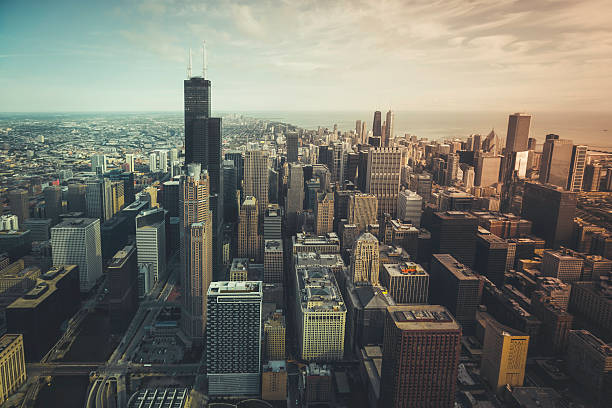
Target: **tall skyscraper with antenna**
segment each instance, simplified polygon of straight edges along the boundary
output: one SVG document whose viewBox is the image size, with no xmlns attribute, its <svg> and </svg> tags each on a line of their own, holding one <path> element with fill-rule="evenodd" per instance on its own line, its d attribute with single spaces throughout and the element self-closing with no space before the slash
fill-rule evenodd
<svg viewBox="0 0 612 408">
<path fill-rule="evenodd" d="M 223 211 L 222 163 L 222 149 L 221 118 L 211 117 L 211 82 L 207 77 L 207 64 L 206 43 L 202 44 L 202 55 L 203 63 L 202 76 L 192 76 L 192 70 L 191 49 L 189 55 L 189 66 L 187 71 L 188 77 L 184 82 L 185 145 L 185 165 L 192 163 L 200 163 L 202 170 L 208 170 L 210 184 L 210 207 L 213 213 L 213 273 L 215 281 L 224 279 L 222 267 L 222 249 Z"/>
</svg>

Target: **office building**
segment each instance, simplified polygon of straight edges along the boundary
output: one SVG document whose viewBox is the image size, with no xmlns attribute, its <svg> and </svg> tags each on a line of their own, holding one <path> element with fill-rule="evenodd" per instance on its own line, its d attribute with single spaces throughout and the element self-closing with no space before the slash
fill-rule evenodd
<svg viewBox="0 0 612 408">
<path fill-rule="evenodd" d="M 399 193 L 398 204 L 398 219 L 404 222 L 410 223 L 419 229 L 421 219 L 423 199 L 415 192 L 408 190 L 404 190 Z"/>
<path fill-rule="evenodd" d="M 168 213 L 169 217 L 180 217 L 179 201 L 180 203 L 180 182 L 175 180 L 170 180 L 172 181 L 167 181 L 162 184 L 162 198 L 161 202 L 162 206 Z"/>
<path fill-rule="evenodd" d="M 81 212 L 85 213 L 87 211 L 86 196 L 87 185 L 79 183 L 68 184 L 67 203 L 67 208 L 69 212 Z"/>
<path fill-rule="evenodd" d="M 52 225 L 52 220 L 48 219 L 30 218 L 25 221 L 23 225 L 23 229 L 31 231 L 31 237 L 32 241 L 46 241 L 50 239 L 50 232 Z"/>
<path fill-rule="evenodd" d="M 474 265 L 474 269 L 479 273 L 485 276 L 494 283 L 497 287 L 503 287 L 505 279 L 506 266 L 508 255 L 508 243 L 504 240 L 493 234 L 489 233 L 478 232 L 476 236 L 476 249 Z"/>
<path fill-rule="evenodd" d="M 402 263 L 386 264 L 382 265 L 381 272 L 381 284 L 386 288 L 396 304 L 427 304 L 429 291 L 429 274 L 425 271 L 421 265 L 413 262 L 400 262 Z"/>
<path fill-rule="evenodd" d="M 559 248 L 559 246 L 569 246 L 571 243 L 573 228 L 573 221 L 576 209 L 577 201 L 577 196 L 575 192 L 566 191 L 559 187 L 530 182 L 526 182 L 524 188 L 523 200 L 521 217 L 531 221 L 534 234 L 544 239 L 548 248 Z"/>
<path fill-rule="evenodd" d="M 498 393 L 502 391 L 506 385 L 515 386 L 522 386 L 524 381 L 527 356 L 530 338 L 523 333 L 510 327 L 502 325 L 494 319 L 489 318 L 485 330 L 485 334 L 481 364 L 481 374 L 493 389 Z"/>
<path fill-rule="evenodd" d="M 538 318 L 542 323 L 539 333 L 539 337 L 536 339 L 538 348 L 543 355 L 556 355 L 564 353 L 566 351 L 569 332 L 572 328 L 573 322 L 573 315 L 569 314 L 566 307 L 564 308 L 557 305 L 554 298 L 550 296 L 543 290 L 539 290 L 532 293 L 531 300 L 531 310 L 534 316 Z M 553 278 L 547 278 L 552 280 L 559 281 Z M 570 286 L 560 283 L 561 285 Z"/>
<path fill-rule="evenodd" d="M 571 330 L 569 336 L 567 358 L 568 372 L 572 377 L 586 392 L 596 404 L 597 407 L 609 407 L 610 401 L 612 401 L 612 346 L 608 344 L 588 331 L 584 330 Z"/>
<path fill-rule="evenodd" d="M 327 192 L 317 193 L 317 199 L 314 212 L 315 218 L 315 233 L 318 235 L 322 235 L 333 231 L 334 209 L 334 197 L 332 193 Z"/>
<path fill-rule="evenodd" d="M 389 147 L 394 136 L 394 112 L 390 110 L 386 113 L 386 122 L 385 131 L 383 137 L 383 144 L 381 144 L 385 147 Z"/>
<path fill-rule="evenodd" d="M 377 223 L 378 211 L 378 200 L 376 196 L 372 194 L 358 193 L 353 193 L 348 196 L 348 210 L 347 217 L 348 223 L 356 225 L 359 231 L 362 232 L 367 230 L 368 225 Z"/>
<path fill-rule="evenodd" d="M 505 149 L 506 153 L 515 152 L 520 152 L 528 150 L 529 131 L 531 116 L 523 113 L 516 113 L 509 116 L 508 127 Z"/>
<path fill-rule="evenodd" d="M 260 391 L 261 368 L 262 314 L 262 300 L 263 296 L 262 283 L 254 281 L 236 282 L 219 281 L 211 283 L 208 289 L 207 298 L 206 345 L 206 365 L 208 380 L 208 395 L 213 396 L 239 396 L 258 395 Z"/>
<path fill-rule="evenodd" d="M 87 180 L 86 195 L 86 211 L 89 218 L 98 218 L 102 222 L 103 222 L 111 218 L 113 214 L 112 185 L 109 179 L 100 177 Z"/>
<path fill-rule="evenodd" d="M 268 177 L 269 172 L 268 167 L 268 152 L 263 150 L 249 150 L 245 152 L 244 167 L 244 192 L 245 196 L 251 196 L 255 198 L 258 206 L 258 213 L 263 215 L 268 205 L 269 182 Z"/>
<path fill-rule="evenodd" d="M 55 185 L 47 187 L 43 190 L 45 201 L 45 212 L 46 218 L 49 218 L 53 220 L 53 223 L 57 223 L 59 220 L 59 215 L 63 213 L 62 208 L 62 192 L 60 187 Z"/>
<path fill-rule="evenodd" d="M 474 184 L 475 186 L 486 187 L 492 186 L 498 183 L 501 163 L 501 156 L 478 156 L 475 165 Z"/>
<path fill-rule="evenodd" d="M 187 174 L 181 177 L 180 212 L 181 258 L 184 274 L 181 279 L 184 290 L 184 296 L 185 314 L 183 323 L 186 334 L 199 342 L 203 337 L 204 329 L 206 322 L 206 292 L 212 279 L 213 252 L 211 240 L 213 239 L 212 228 L 212 217 L 209 204 L 210 181 L 207 170 L 201 171 L 201 165 L 197 163 L 187 164 Z"/>
<path fill-rule="evenodd" d="M 237 170 L 232 160 L 223 160 L 223 171 L 224 197 L 224 218 L 226 222 L 236 222 L 238 218 L 238 210 L 240 198 L 238 194 L 238 177 Z"/>
<path fill-rule="evenodd" d="M 584 179 L 586 165 L 588 146 L 582 145 L 575 145 L 573 147 L 570 166 L 570 172 L 568 180 L 567 190 L 574 192 L 578 192 L 582 191 L 582 187 Z"/>
<path fill-rule="evenodd" d="M 15 215 L 8 214 L 10 215 L 0 215 L 0 231 L 7 232 L 14 231 L 18 231 L 19 229 L 19 224 L 18 217 Z M 28 220 L 26 220 L 25 224 Z"/>
<path fill-rule="evenodd" d="M 326 268 L 315 266 L 295 267 L 296 277 L 295 299 L 296 303 L 296 320 L 300 358 L 307 361 L 338 361 L 343 358 L 344 350 L 346 316 L 347 310 L 332 272 Z"/>
<path fill-rule="evenodd" d="M 379 285 L 379 242 L 377 238 L 370 233 L 362 233 L 355 243 L 351 256 L 351 278 L 352 282 L 357 284 L 364 283 L 375 285 Z"/>
<path fill-rule="evenodd" d="M 121 334 L 129 325 L 137 308 L 138 296 L 138 261 L 135 245 L 129 245 L 117 252 L 110 262 L 107 269 L 107 273 L 109 289 L 109 304 L 111 329 L 113 333 Z"/>
<path fill-rule="evenodd" d="M 546 138 L 543 148 L 543 153 L 540 165 L 539 182 L 543 184 L 551 184 L 566 189 L 568 185 L 568 181 L 572 159 L 573 143 L 571 140 L 563 139 L 559 139 L 559 135 L 549 134 Z"/>
<path fill-rule="evenodd" d="M 294 131 L 286 132 L 287 159 L 287 163 L 293 163 L 298 161 L 298 156 L 299 136 L 298 132 Z"/>
<path fill-rule="evenodd" d="M 282 216 L 280 207 L 276 204 L 269 204 L 264 215 L 264 240 L 282 240 Z"/>
<path fill-rule="evenodd" d="M 166 210 L 159 208 L 150 209 L 142 211 L 136 218 L 136 244 L 139 264 L 151 264 L 153 268 L 153 275 L 154 283 L 164 279 L 166 275 L 166 229 L 165 220 Z"/>
<path fill-rule="evenodd" d="M 106 156 L 102 154 L 96 154 L 91 157 L 91 171 L 97 174 L 103 174 L 107 172 L 107 169 Z"/>
<path fill-rule="evenodd" d="M 102 260 L 100 230 L 100 221 L 96 219 L 84 218 L 74 218 L 72 219 L 65 219 L 57 225 L 51 229 L 51 241 L 53 261 L 53 266 L 68 265 L 77 265 L 78 267 L 80 286 L 82 292 L 88 292 L 102 275 Z"/>
<path fill-rule="evenodd" d="M 230 269 L 230 273 L 229 280 L 232 281 L 248 281 L 249 258 L 234 258 L 231 265 Z"/>
<path fill-rule="evenodd" d="M 285 212 L 287 220 L 288 232 L 293 233 L 297 228 L 297 214 L 302 212 L 304 209 L 304 166 L 294 163 L 289 165 L 289 176 L 287 190 L 287 195 L 285 207 Z"/>
<path fill-rule="evenodd" d="M 23 338 L 22 334 L 5 334 L 0 339 L 0 405 L 4 403 L 10 395 L 16 392 L 26 380 L 26 373 Z"/>
<path fill-rule="evenodd" d="M 431 233 L 432 253 L 444 253 L 452 255 L 456 260 L 469 266 L 473 266 L 476 242 L 476 235 L 478 224 L 478 219 L 470 213 L 459 211 L 447 211 L 443 212 L 434 212 L 432 219 L 432 225 L 428 228 Z"/>
<path fill-rule="evenodd" d="M 281 360 L 285 360 L 286 356 L 286 326 L 285 317 L 282 312 L 282 310 L 277 310 L 265 320 L 264 325 L 265 357 L 266 361 Z"/>
<path fill-rule="evenodd" d="M 373 122 L 372 133 L 374 137 L 382 137 L 382 125 L 381 112 L 379 111 L 375 111 L 374 116 Z"/>
<path fill-rule="evenodd" d="M 340 241 L 336 233 L 331 233 L 320 236 L 314 234 L 301 232 L 292 237 L 292 253 L 295 254 L 303 252 L 316 252 L 320 254 L 340 254 Z"/>
<path fill-rule="evenodd" d="M 473 328 L 475 323 L 475 314 L 479 304 L 483 284 L 481 279 L 474 271 L 460 263 L 449 254 L 433 254 L 430 272 L 429 300 L 434 304 L 440 304 L 447 307 L 466 332 L 470 332 Z"/>
<path fill-rule="evenodd" d="M 377 197 L 378 201 L 378 219 L 382 218 L 385 213 L 390 214 L 394 219 L 397 215 L 397 205 L 400 187 L 402 159 L 403 153 L 399 148 L 380 148 L 378 149 L 370 149 L 368 156 L 365 191 Z"/>
<path fill-rule="evenodd" d="M 422 405 L 426 401 L 428 406 L 450 408 L 455 406 L 455 391 L 458 371 L 460 348 L 461 329 L 451 314 L 443 306 L 427 305 L 399 305 L 387 307 L 384 335 L 381 377 L 381 390 L 382 406 L 392 408 L 409 408 Z"/>
<path fill-rule="evenodd" d="M 577 323 L 583 327 L 588 327 L 595 334 L 605 339 L 612 339 L 612 289 L 609 282 L 612 282 L 612 272 L 606 276 L 601 277 L 599 281 L 593 282 L 574 282 L 572 285 L 568 310 L 575 316 Z"/>
<path fill-rule="evenodd" d="M 287 401 L 287 370 L 285 361 L 270 361 L 265 365 L 263 366 L 262 373 L 262 377 L 261 398 L 266 401 Z"/>
<path fill-rule="evenodd" d="M 283 246 L 281 240 L 264 240 L 264 270 L 263 281 L 266 283 L 283 283 L 284 279 L 283 268 Z"/>
<path fill-rule="evenodd" d="M 29 206 L 29 198 L 28 191 L 23 189 L 17 189 L 9 191 L 8 196 L 9 205 L 12 213 L 18 217 L 19 224 L 23 222 L 30 217 Z"/>
<path fill-rule="evenodd" d="M 548 276 L 556 278 L 566 283 L 572 283 L 581 280 L 581 277 L 583 265 L 583 259 L 572 255 L 569 251 L 563 249 L 561 250 L 552 250 L 544 251 L 542 258 L 542 273 L 544 276 Z"/>
<path fill-rule="evenodd" d="M 104 174 L 104 178 L 108 178 L 113 183 L 116 194 L 121 193 L 121 185 L 122 183 L 123 205 L 127 206 L 135 201 L 135 195 L 134 186 L 135 182 L 134 177 L 134 173 L 130 172 L 123 172 L 119 170 L 115 169 L 108 172 Z"/>
<path fill-rule="evenodd" d="M 54 267 L 40 277 L 36 285 L 31 290 L 9 305 L 6 310 L 7 333 L 22 333 L 25 351 L 25 357 L 27 361 L 39 361 L 57 341 L 61 334 L 61 324 L 78 310 L 80 301 L 79 286 L 79 268 L 75 265 L 64 265 Z"/>
<path fill-rule="evenodd" d="M 239 257 L 251 259 L 259 262 L 261 259 L 261 249 L 262 239 L 258 233 L 259 223 L 258 203 L 255 197 L 247 195 L 240 209 L 240 216 L 238 228 L 238 250 L 237 252 Z"/>
<path fill-rule="evenodd" d="M 422 197 L 424 202 L 429 202 L 431 198 L 432 185 L 433 181 L 431 175 L 427 173 L 423 173 L 419 174 L 410 174 L 409 190 L 416 192 L 420 197 Z"/>
</svg>

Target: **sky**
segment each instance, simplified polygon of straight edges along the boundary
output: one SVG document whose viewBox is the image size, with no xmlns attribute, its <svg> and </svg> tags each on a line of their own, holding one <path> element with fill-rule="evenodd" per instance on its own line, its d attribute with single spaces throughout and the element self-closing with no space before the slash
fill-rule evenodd
<svg viewBox="0 0 612 408">
<path fill-rule="evenodd" d="M 71 0 L 0 0 L 0 112 L 85 111 L 181 111 L 189 48 L 193 47 L 193 73 L 201 73 L 200 43 L 206 39 L 208 51 L 208 77 L 212 82 L 213 109 L 226 111 L 307 110 L 324 111 L 373 110 L 391 107 L 395 110 L 473 111 L 591 111 L 612 113 L 612 1 L 608 0 L 336 0 L 214 0 L 117 0 L 93 1 Z"/>
</svg>

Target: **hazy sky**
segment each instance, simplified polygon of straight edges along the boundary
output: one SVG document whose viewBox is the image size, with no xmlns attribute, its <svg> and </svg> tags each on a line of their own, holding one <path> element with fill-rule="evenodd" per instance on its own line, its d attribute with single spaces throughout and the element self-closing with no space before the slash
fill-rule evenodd
<svg viewBox="0 0 612 408">
<path fill-rule="evenodd" d="M 518 111 L 591 110 L 612 112 L 612 0 L 421 0 L 323 1 L 297 0 L 236 1 L 156 0 L 115 1 L 56 0 L 52 1 L 0 0 L 0 111 L 182 110 L 182 81 L 186 75 L 188 48 L 194 48 L 194 73 L 201 70 L 200 43 L 203 38 L 208 43 L 209 76 L 213 84 L 213 110 L 370 110 L 391 107 L 396 110 L 459 110 Z"/>
</svg>

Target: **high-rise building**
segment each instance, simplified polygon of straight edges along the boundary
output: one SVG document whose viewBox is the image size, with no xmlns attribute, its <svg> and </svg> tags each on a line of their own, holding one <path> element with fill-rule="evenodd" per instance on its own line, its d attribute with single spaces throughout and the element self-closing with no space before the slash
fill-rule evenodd
<svg viewBox="0 0 612 408">
<path fill-rule="evenodd" d="M 547 248 L 557 248 L 560 246 L 569 246 L 571 242 L 573 230 L 573 223 L 577 202 L 577 196 L 575 192 L 566 191 L 559 187 L 529 182 L 525 182 L 521 216 L 522 217 L 533 222 L 533 233 L 539 237 L 545 239 Z"/>
<path fill-rule="evenodd" d="M 508 127 L 505 150 L 509 153 L 512 152 L 519 152 L 528 150 L 528 146 L 529 132 L 531 116 L 523 113 L 516 113 L 509 116 Z"/>
<path fill-rule="evenodd" d="M 224 205 L 224 218 L 226 222 L 236 222 L 238 218 L 238 205 L 240 197 L 237 196 L 238 190 L 238 177 L 237 170 L 232 160 L 224 160 L 223 163 Z"/>
<path fill-rule="evenodd" d="M 303 211 L 304 207 L 304 174 L 302 165 L 294 163 L 289 165 L 289 174 L 285 212 L 288 224 L 288 229 L 290 233 L 294 232 L 297 227 L 297 214 Z"/>
<path fill-rule="evenodd" d="M 298 161 L 299 133 L 296 131 L 286 132 L 287 157 L 288 163 L 293 163 Z"/>
<path fill-rule="evenodd" d="M 296 276 L 295 300 L 296 304 L 296 323 L 299 337 L 298 341 L 301 359 L 309 361 L 338 361 L 342 359 L 344 354 L 345 327 L 347 310 L 333 274 L 329 269 L 318 266 L 302 266 L 295 268 Z"/>
<path fill-rule="evenodd" d="M 394 219 L 397 215 L 397 203 L 399 194 L 401 175 L 402 151 L 397 148 L 380 148 L 376 149 L 371 149 L 368 154 L 366 182 L 366 192 L 375 195 L 378 199 L 378 218 L 382 218 L 385 213 L 390 214 Z"/>
<path fill-rule="evenodd" d="M 48 186 L 43 190 L 45 201 L 45 208 L 46 218 L 51 218 L 53 223 L 57 223 L 59 219 L 59 215 L 63 212 L 62 209 L 62 192 L 60 186 Z"/>
<path fill-rule="evenodd" d="M 10 395 L 16 392 L 26 380 L 26 373 L 23 338 L 22 334 L 5 334 L 0 339 L 0 405 L 4 403 Z"/>
<path fill-rule="evenodd" d="M 261 238 L 258 232 L 259 224 L 258 205 L 256 198 L 247 195 L 240 209 L 240 215 L 238 229 L 238 248 L 237 252 L 239 257 L 260 261 L 261 243 Z"/>
<path fill-rule="evenodd" d="M 264 241 L 264 272 L 263 281 L 266 283 L 283 283 L 284 278 L 283 269 L 283 249 L 282 240 L 270 239 Z"/>
<path fill-rule="evenodd" d="M 270 361 L 265 365 L 263 366 L 262 373 L 262 377 L 261 398 L 265 401 L 287 401 L 287 370 L 284 358 L 281 360 Z"/>
<path fill-rule="evenodd" d="M 570 172 L 568 180 L 567 190 L 574 192 L 578 192 L 582 191 L 582 187 L 585 173 L 586 162 L 588 147 L 583 145 L 573 145 L 572 157 L 570 167 Z"/>
<path fill-rule="evenodd" d="M 376 196 L 372 194 L 358 193 L 350 194 L 348 201 L 348 223 L 356 225 L 359 231 L 362 232 L 367 230 L 368 225 L 378 223 L 377 219 L 378 215 L 378 200 Z"/>
<path fill-rule="evenodd" d="M 93 218 L 98 218 L 103 222 L 111 218 L 113 214 L 112 183 L 108 178 L 97 177 L 88 180 L 86 190 L 86 204 L 87 216 Z"/>
<path fill-rule="evenodd" d="M 245 196 L 251 196 L 255 198 L 257 202 L 259 214 L 263 215 L 268 204 L 268 194 L 269 190 L 268 173 L 268 152 L 263 150 L 249 150 L 245 153 L 244 168 L 244 192 Z"/>
<path fill-rule="evenodd" d="M 475 324 L 475 315 L 479 304 L 483 284 L 481 279 L 474 271 L 458 262 L 455 258 L 448 254 L 433 254 L 430 272 L 430 301 L 435 304 L 440 304 L 447 307 L 466 332 L 470 332 Z"/>
<path fill-rule="evenodd" d="M 409 408 L 421 406 L 452 408 L 455 403 L 455 391 L 459 364 L 461 329 L 450 313 L 443 306 L 429 305 L 400 305 L 388 307 L 385 324 L 381 376 L 381 392 L 382 406 L 389 408 Z"/>
<path fill-rule="evenodd" d="M 125 155 L 125 162 L 127 166 L 127 171 L 129 172 L 133 172 L 135 171 L 134 154 L 129 153 Z"/>
<path fill-rule="evenodd" d="M 351 279 L 355 284 L 363 283 L 375 285 L 379 285 L 379 272 L 380 268 L 379 261 L 379 242 L 377 238 L 370 233 L 364 233 L 356 240 L 351 256 Z"/>
<path fill-rule="evenodd" d="M 559 136 L 554 134 L 547 134 L 545 144 L 544 142 L 542 159 L 540 165 L 539 182 L 543 184 L 550 184 L 567 189 L 571 166 L 573 147 L 573 141 L 565 139 L 559 139 Z"/>
<path fill-rule="evenodd" d="M 375 111 L 374 115 L 372 131 L 374 137 L 382 137 L 382 125 L 381 112 L 379 111 Z"/>
<path fill-rule="evenodd" d="M 508 243 L 504 240 L 493 234 L 489 233 L 482 233 L 480 232 L 476 234 L 476 249 L 474 267 L 476 271 L 485 276 L 500 288 L 504 286 L 506 266 L 508 255 Z"/>
<path fill-rule="evenodd" d="M 582 258 L 575 256 L 570 252 L 562 249 L 563 250 L 548 250 L 543 252 L 542 261 L 542 274 L 545 276 L 555 277 L 565 283 L 572 283 L 581 280 L 582 271 L 584 262 Z"/>
<path fill-rule="evenodd" d="M 381 270 L 381 284 L 386 288 L 396 304 L 426 304 L 428 300 L 429 284 L 429 274 L 424 270 L 422 266 L 413 262 L 403 262 L 396 264 L 383 264 Z"/>
<path fill-rule="evenodd" d="M 262 302 L 263 296 L 262 283 L 255 281 L 233 282 L 221 281 L 211 283 L 208 289 L 207 298 L 206 349 L 206 363 L 208 382 L 208 394 L 212 396 L 241 396 L 258 395 L 260 391 L 262 328 Z"/>
<path fill-rule="evenodd" d="M 207 169 L 209 188 L 209 208 L 212 213 L 212 222 L 213 272 L 216 278 L 220 278 L 222 274 L 223 215 L 224 217 L 223 204 L 224 196 L 222 178 L 222 133 L 221 118 L 211 117 L 211 100 L 210 95 L 211 81 L 203 77 L 192 76 L 184 81 L 185 138 L 185 164 L 199 163 L 202 171 Z"/>
<path fill-rule="evenodd" d="M 271 316 L 266 319 L 264 325 L 265 357 L 266 361 L 277 360 L 285 360 L 286 356 L 286 327 L 285 318 L 281 310 L 276 310 Z"/>
<path fill-rule="evenodd" d="M 404 222 L 410 223 L 419 229 L 421 219 L 423 198 L 416 193 L 410 190 L 404 190 L 399 193 L 398 202 L 398 219 Z"/>
<path fill-rule="evenodd" d="M 133 245 L 129 245 L 117 252 L 110 262 L 107 269 L 107 273 L 109 285 L 109 302 L 111 329 L 113 333 L 123 333 L 131 321 L 137 308 L 138 296 L 138 272 L 136 247 Z"/>
<path fill-rule="evenodd" d="M 444 253 L 452 255 L 456 260 L 469 266 L 473 266 L 475 253 L 476 239 L 476 234 L 478 226 L 478 219 L 473 215 L 469 213 L 460 211 L 447 211 L 443 212 L 434 212 L 432 219 L 432 223 L 429 227 L 431 233 L 432 253 Z"/>
<path fill-rule="evenodd" d="M 419 174 L 410 174 L 410 190 L 415 192 L 423 198 L 424 202 L 429 202 L 431 198 L 432 185 L 433 181 L 431 175 L 427 173 L 423 173 Z"/>
<path fill-rule="evenodd" d="M 107 172 L 107 169 L 106 156 L 102 154 L 96 154 L 91 157 L 91 171 L 97 174 L 103 174 Z"/>
<path fill-rule="evenodd" d="M 23 189 L 18 189 L 14 190 L 11 190 L 8 194 L 10 208 L 14 215 L 17 215 L 19 223 L 23 223 L 30 216 L 29 211 L 29 202 L 28 191 Z"/>
<path fill-rule="evenodd" d="M 386 120 L 385 133 L 383 136 L 383 146 L 385 147 L 389 147 L 391 142 L 391 140 L 394 136 L 394 112 L 390 110 L 386 113 Z"/>
<path fill-rule="evenodd" d="M 315 204 L 315 209 L 314 213 L 315 217 L 315 233 L 318 235 L 323 235 L 333 231 L 334 209 L 334 197 L 332 193 L 328 192 L 323 192 L 318 194 L 317 195 L 317 200 Z"/>
<path fill-rule="evenodd" d="M 264 240 L 282 240 L 282 219 L 281 210 L 278 204 L 269 204 L 264 216 Z"/>
<path fill-rule="evenodd" d="M 611 378 L 612 376 L 612 346 L 608 344 L 588 331 L 584 330 L 571 330 L 569 336 L 567 358 L 568 372 L 574 379 L 591 397 L 598 407 L 604 408 L 609 406 L 612 396 Z"/>
<path fill-rule="evenodd" d="M 474 185 L 482 187 L 488 187 L 498 183 L 501 163 L 501 156 L 478 156 L 475 166 Z"/>
<path fill-rule="evenodd" d="M 175 180 L 171 180 L 163 183 L 162 207 L 168 211 L 169 217 L 180 217 L 179 201 L 180 203 L 180 182 Z"/>
<path fill-rule="evenodd" d="M 233 161 L 237 174 L 237 188 L 242 191 L 243 187 L 244 171 L 244 157 L 241 151 L 232 150 L 234 151 L 229 151 L 225 153 L 225 160 L 229 160 Z"/>
<path fill-rule="evenodd" d="M 70 218 L 64 220 L 51 229 L 51 241 L 53 261 L 53 266 L 72 265 L 78 265 L 80 288 L 81 292 L 88 292 L 102 275 L 102 259 L 100 229 L 100 221 L 96 219 L 82 218 Z"/>
<path fill-rule="evenodd" d="M 67 208 L 69 212 L 79 212 L 86 213 L 87 209 L 86 198 L 86 194 L 87 186 L 84 184 L 78 183 L 68 184 Z"/>
<path fill-rule="evenodd" d="M 185 332 L 190 336 L 197 339 L 202 339 L 206 322 L 206 294 L 209 285 L 212 280 L 212 241 L 212 219 L 209 203 L 209 176 L 207 170 L 201 171 L 200 163 L 189 163 L 187 167 L 187 174 L 181 177 L 180 214 L 181 256 L 183 275 L 181 281 L 184 287 L 185 317 L 184 322 Z"/>
<path fill-rule="evenodd" d="M 139 264 L 152 264 L 153 282 L 157 282 L 166 277 L 166 227 L 165 218 L 166 210 L 159 208 L 153 208 L 141 212 L 136 218 L 136 236 L 137 256 Z"/>
<path fill-rule="evenodd" d="M 491 318 L 487 320 L 485 331 L 483 350 L 481 362 L 481 374 L 493 389 L 497 392 L 502 391 L 506 385 L 522 387 L 524 379 L 528 349 L 530 337 L 524 333 L 507 326 L 503 325 Z"/>
</svg>

